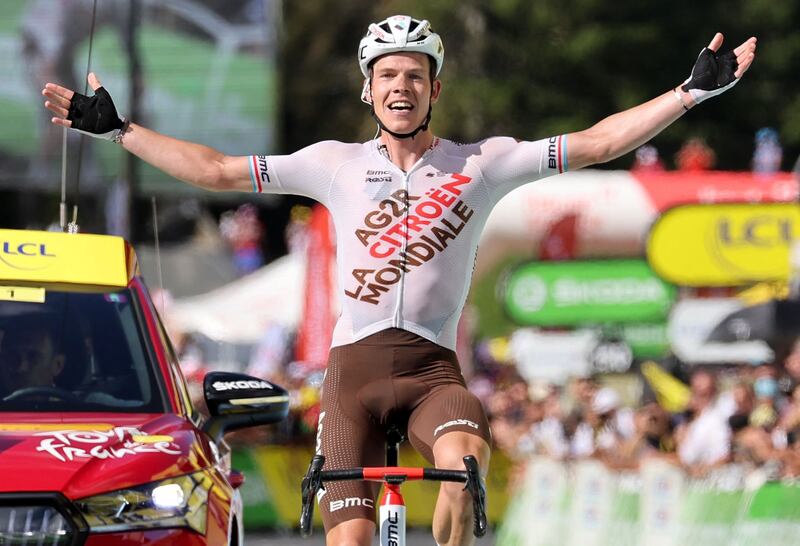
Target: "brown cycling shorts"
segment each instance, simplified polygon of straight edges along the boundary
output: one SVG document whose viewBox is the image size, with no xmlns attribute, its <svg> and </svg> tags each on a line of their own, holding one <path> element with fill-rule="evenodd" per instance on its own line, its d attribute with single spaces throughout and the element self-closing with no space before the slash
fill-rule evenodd
<svg viewBox="0 0 800 546">
<path fill-rule="evenodd" d="M 385 466 L 386 429 L 392 424 L 404 432 L 415 449 L 433 464 L 433 445 L 438 438 L 451 431 L 462 431 L 479 436 L 491 445 L 488 422 L 480 401 L 466 389 L 455 353 L 417 335 L 401 329 L 387 329 L 351 344 L 336 347 L 331 350 L 322 394 L 321 410 L 317 434 L 317 450 L 327 457 L 324 469 Z M 358 518 L 374 520 L 376 499 L 381 484 L 373 482 L 330 482 L 318 500 L 326 531 L 345 521 Z"/>
</svg>

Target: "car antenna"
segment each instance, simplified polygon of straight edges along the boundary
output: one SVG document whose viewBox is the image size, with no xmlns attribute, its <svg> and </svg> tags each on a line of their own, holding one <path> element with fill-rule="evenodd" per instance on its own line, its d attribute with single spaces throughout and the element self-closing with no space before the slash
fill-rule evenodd
<svg viewBox="0 0 800 546">
<path fill-rule="evenodd" d="M 77 222 L 78 210 L 78 204 L 73 205 L 72 214 L 72 220 L 67 224 L 66 180 L 67 176 L 67 133 L 68 129 L 64 126 L 63 130 L 62 145 L 61 202 L 59 206 L 60 226 L 62 231 L 69 233 L 79 233 L 79 227 Z M 97 0 L 93 0 L 93 5 L 89 41 L 87 61 L 86 76 L 84 80 L 84 96 L 88 91 L 88 78 L 91 68 L 91 62 L 95 29 Z M 83 146 L 85 135 L 80 135 L 76 175 L 76 203 L 80 201 L 80 180 Z"/>
<path fill-rule="evenodd" d="M 156 258 L 156 263 L 158 275 L 159 292 L 162 316 L 166 314 L 164 289 L 162 268 L 160 255 L 159 234 L 157 215 L 157 204 L 155 196 L 151 196 L 151 200 L 153 220 L 153 224 Z"/>
</svg>

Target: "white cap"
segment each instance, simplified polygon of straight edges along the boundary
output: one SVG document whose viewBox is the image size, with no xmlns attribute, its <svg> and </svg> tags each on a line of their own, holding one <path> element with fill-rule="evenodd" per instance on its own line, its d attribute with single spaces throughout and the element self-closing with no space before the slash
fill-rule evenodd
<svg viewBox="0 0 800 546">
<path fill-rule="evenodd" d="M 610 412 L 610 411 L 618 409 L 620 405 L 620 399 L 618 394 L 612 388 L 604 387 L 597 391 L 593 398 L 591 406 L 593 412 L 600 415 Z"/>
</svg>

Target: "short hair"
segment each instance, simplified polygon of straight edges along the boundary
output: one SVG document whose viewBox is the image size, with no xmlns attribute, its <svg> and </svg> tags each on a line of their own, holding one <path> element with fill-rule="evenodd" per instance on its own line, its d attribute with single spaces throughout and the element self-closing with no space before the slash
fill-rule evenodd
<svg viewBox="0 0 800 546">
<path fill-rule="evenodd" d="M 425 54 L 429 61 L 429 76 L 431 84 L 436 80 L 436 61 L 432 56 Z M 393 54 L 394 53 L 403 53 L 401 52 L 393 52 L 384 54 L 377 57 L 371 61 L 368 67 L 369 74 L 370 80 L 373 75 L 373 68 L 376 61 L 384 56 Z"/>
</svg>

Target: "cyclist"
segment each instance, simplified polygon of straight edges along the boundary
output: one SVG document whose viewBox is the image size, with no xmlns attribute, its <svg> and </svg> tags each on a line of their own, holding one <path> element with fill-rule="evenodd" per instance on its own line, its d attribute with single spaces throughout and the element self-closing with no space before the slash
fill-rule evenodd
<svg viewBox="0 0 800 546">
<path fill-rule="evenodd" d="M 683 84 L 643 104 L 611 116 L 585 130 L 528 143 L 499 136 L 470 144 L 459 144 L 434 136 L 429 127 L 433 105 L 440 99 L 444 47 L 427 21 L 397 15 L 370 26 L 358 49 L 358 61 L 365 79 L 362 95 L 379 127 L 377 138 L 364 143 L 320 142 L 287 156 L 230 157 L 204 146 L 176 140 L 119 118 L 109 95 L 92 73 L 88 80 L 96 95 L 90 98 L 50 83 L 43 89 L 54 123 L 115 141 L 147 162 L 184 181 L 214 191 L 232 190 L 298 194 L 317 199 L 330 210 L 336 228 L 342 311 L 335 329 L 324 387 L 316 447 L 327 457 L 326 468 L 382 466 L 384 427 L 395 423 L 407 430 L 411 444 L 438 467 L 462 469 L 462 456 L 475 455 L 485 473 L 489 459 L 490 431 L 480 402 L 466 390 L 454 352 L 456 327 L 468 290 L 479 237 L 491 209 L 506 193 L 527 182 L 611 160 L 642 145 L 698 103 L 731 88 L 752 64 L 757 40 L 752 37 L 730 52 L 718 54 L 724 37 L 718 33 L 699 56 L 689 78 Z M 369 544 L 374 533 L 375 490 L 369 483 L 343 482 L 329 484 L 319 499 L 329 544 Z M 471 500 L 458 484 L 442 484 L 434 515 L 433 534 L 439 545 L 470 544 Z"/>
</svg>

